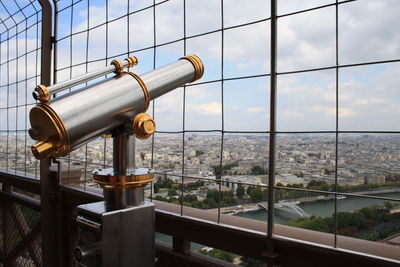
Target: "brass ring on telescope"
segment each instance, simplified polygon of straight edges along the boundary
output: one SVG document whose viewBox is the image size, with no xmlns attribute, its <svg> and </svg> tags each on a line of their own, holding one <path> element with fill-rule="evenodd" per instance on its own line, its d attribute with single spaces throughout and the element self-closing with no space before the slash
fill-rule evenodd
<svg viewBox="0 0 400 267">
<path fill-rule="evenodd" d="M 35 100 L 39 100 L 40 102 L 45 103 L 49 101 L 50 99 L 50 94 L 48 88 L 44 85 L 41 84 L 37 86 L 36 87 L 34 90 L 33 96 Z"/>
<path fill-rule="evenodd" d="M 127 72 L 125 71 L 121 73 L 126 73 L 130 75 L 137 80 L 137 81 L 141 87 L 143 91 L 145 99 L 145 107 L 143 112 L 146 112 L 150 104 L 150 95 L 148 90 L 147 87 L 143 81 L 139 76 L 132 72 Z"/>
<path fill-rule="evenodd" d="M 199 79 L 203 76 L 204 72 L 204 66 L 202 62 L 198 56 L 191 54 L 193 55 L 188 55 L 181 58 L 179 59 L 184 59 L 190 61 L 193 66 L 195 70 L 195 74 L 193 80 L 190 82 L 193 82 Z"/>
<path fill-rule="evenodd" d="M 141 188 L 146 186 L 146 185 L 154 180 L 154 173 L 142 173 L 137 175 L 133 174 L 129 175 L 120 175 L 114 172 L 113 169 L 106 169 L 102 171 L 97 171 L 93 173 L 93 181 L 101 185 L 105 189 L 116 189 Z"/>
<path fill-rule="evenodd" d="M 134 66 L 138 64 L 138 59 L 134 56 L 130 57 L 127 57 L 125 60 L 129 62 L 128 66 L 126 67 L 130 67 L 129 68 Z"/>
<path fill-rule="evenodd" d="M 118 60 L 114 60 L 110 63 L 115 66 L 116 70 L 115 69 L 114 73 L 119 74 L 123 72 L 123 70 L 124 66 L 122 61 Z"/>
</svg>

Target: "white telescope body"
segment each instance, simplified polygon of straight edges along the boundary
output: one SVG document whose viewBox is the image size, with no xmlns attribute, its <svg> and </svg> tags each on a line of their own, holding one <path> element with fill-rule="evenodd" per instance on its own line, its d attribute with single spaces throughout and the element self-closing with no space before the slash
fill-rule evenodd
<svg viewBox="0 0 400 267">
<path fill-rule="evenodd" d="M 39 142 L 31 148 L 36 158 L 53 157 L 65 156 L 71 151 L 91 140 L 114 129 L 135 118 L 138 113 L 146 112 L 150 101 L 180 86 L 198 79 L 202 76 L 204 69 L 201 61 L 197 56 L 189 55 L 173 63 L 139 76 L 131 72 L 122 72 L 118 75 L 49 101 L 37 104 L 30 112 L 30 119 L 32 127 L 29 131 L 32 138 Z M 141 119 L 136 126 L 141 125 L 143 131 L 155 129 L 155 123 L 151 119 Z"/>
</svg>

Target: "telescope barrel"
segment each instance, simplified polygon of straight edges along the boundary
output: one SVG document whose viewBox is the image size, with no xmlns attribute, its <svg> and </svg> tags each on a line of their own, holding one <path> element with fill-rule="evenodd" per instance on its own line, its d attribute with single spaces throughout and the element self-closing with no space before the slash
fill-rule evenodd
<svg viewBox="0 0 400 267">
<path fill-rule="evenodd" d="M 91 140 L 120 126 L 134 119 L 134 129 L 138 138 L 146 138 L 146 132 L 151 134 L 155 129 L 155 124 L 153 120 L 139 113 L 146 112 L 150 101 L 184 84 L 195 81 L 201 77 L 204 71 L 202 62 L 197 56 L 189 55 L 173 63 L 145 74 L 141 77 L 131 72 L 122 72 L 121 74 L 57 98 L 47 103 L 39 103 L 30 111 L 31 128 L 28 133 L 39 142 L 31 148 L 35 157 L 39 159 L 46 157 L 55 157 L 65 156 L 71 151 Z"/>
<path fill-rule="evenodd" d="M 136 57 L 130 57 L 122 61 L 118 60 L 114 60 L 109 66 L 75 77 L 70 79 L 47 87 L 43 85 L 38 85 L 32 94 L 33 98 L 42 102 L 45 102 L 49 101 L 51 96 L 55 94 L 63 91 L 75 86 L 97 78 L 114 72 L 118 74 L 122 72 L 124 68 L 131 67 L 137 65 L 138 61 Z"/>
<path fill-rule="evenodd" d="M 143 81 L 146 85 L 149 91 L 151 99 L 152 100 L 184 84 L 200 79 L 204 71 L 202 63 L 197 56 L 189 55 L 183 58 L 188 60 L 180 60 L 176 63 L 170 64 L 155 70 L 148 73 L 143 74 L 141 77 Z M 191 62 L 195 71 L 189 67 L 188 66 L 188 61 Z"/>
</svg>

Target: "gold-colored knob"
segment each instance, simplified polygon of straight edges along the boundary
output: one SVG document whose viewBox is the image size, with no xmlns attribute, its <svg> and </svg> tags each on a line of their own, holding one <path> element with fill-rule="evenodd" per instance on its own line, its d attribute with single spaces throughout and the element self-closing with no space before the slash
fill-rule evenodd
<svg viewBox="0 0 400 267">
<path fill-rule="evenodd" d="M 53 143 L 44 141 L 40 141 L 42 142 L 39 142 L 30 148 L 34 156 L 38 159 L 42 159 L 46 157 L 51 154 L 51 153 L 54 148 L 54 147 Z"/>
<path fill-rule="evenodd" d="M 112 63 L 110 64 L 115 66 L 115 70 L 114 73 L 119 74 L 123 71 L 124 65 L 122 61 L 118 60 L 114 60 L 111 62 Z"/>
<path fill-rule="evenodd" d="M 139 113 L 135 118 L 133 122 L 133 130 L 136 137 L 140 139 L 146 139 L 150 137 L 155 131 L 156 129 L 156 125 L 155 121 L 151 118 L 151 116 L 145 113 Z"/>
<path fill-rule="evenodd" d="M 45 103 L 49 101 L 50 99 L 50 95 L 49 91 L 47 87 L 43 85 L 38 85 L 34 90 L 34 91 L 32 94 L 33 98 L 36 100 L 41 101 L 39 102 Z"/>
<path fill-rule="evenodd" d="M 129 68 L 133 67 L 138 64 L 138 59 L 134 56 L 130 57 L 129 57 L 125 59 L 125 60 L 129 62 L 128 66 Z"/>
</svg>

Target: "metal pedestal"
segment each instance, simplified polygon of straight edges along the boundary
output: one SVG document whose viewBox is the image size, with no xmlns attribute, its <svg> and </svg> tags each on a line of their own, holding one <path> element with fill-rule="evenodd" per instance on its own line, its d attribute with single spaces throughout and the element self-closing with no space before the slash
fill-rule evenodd
<svg viewBox="0 0 400 267">
<path fill-rule="evenodd" d="M 101 202 L 93 203 L 79 206 L 77 219 L 78 225 L 78 245 L 75 252 L 75 258 L 79 262 L 79 266 L 100 266 L 137 267 L 154 267 L 154 204 L 146 201 L 143 205 L 111 211 L 107 211 L 104 200 Z"/>
</svg>

